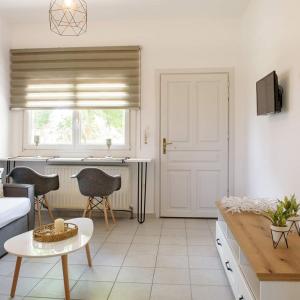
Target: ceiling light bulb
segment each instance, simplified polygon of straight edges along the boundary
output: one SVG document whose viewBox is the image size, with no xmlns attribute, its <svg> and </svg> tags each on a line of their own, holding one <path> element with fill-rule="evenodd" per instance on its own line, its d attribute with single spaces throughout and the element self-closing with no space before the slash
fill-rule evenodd
<svg viewBox="0 0 300 300">
<path fill-rule="evenodd" d="M 64 0 L 64 4 L 66 8 L 72 8 L 73 4 L 74 6 L 73 0 Z"/>
<path fill-rule="evenodd" d="M 60 35 L 67 36 L 79 36 L 87 31 L 87 4 L 85 0 L 51 0 L 49 12 L 50 30 Z"/>
</svg>

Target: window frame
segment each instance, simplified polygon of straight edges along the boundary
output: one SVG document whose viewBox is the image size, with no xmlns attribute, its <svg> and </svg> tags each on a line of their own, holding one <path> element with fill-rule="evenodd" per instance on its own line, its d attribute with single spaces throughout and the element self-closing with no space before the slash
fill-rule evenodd
<svg viewBox="0 0 300 300">
<path fill-rule="evenodd" d="M 30 150 L 28 151 L 37 152 L 40 150 L 55 150 L 60 151 L 64 150 L 68 152 L 101 151 L 107 151 L 106 145 L 96 144 L 81 144 L 81 130 L 80 117 L 79 110 L 72 110 L 72 144 L 55 144 L 57 145 L 45 144 L 39 145 L 38 148 L 33 144 L 30 143 L 31 130 L 32 130 L 31 125 L 31 112 L 35 110 L 25 110 L 23 116 L 23 151 Z M 116 145 L 112 144 L 111 150 L 126 151 L 131 151 L 131 120 L 132 114 L 130 109 L 125 109 L 125 144 L 121 145 Z"/>
</svg>

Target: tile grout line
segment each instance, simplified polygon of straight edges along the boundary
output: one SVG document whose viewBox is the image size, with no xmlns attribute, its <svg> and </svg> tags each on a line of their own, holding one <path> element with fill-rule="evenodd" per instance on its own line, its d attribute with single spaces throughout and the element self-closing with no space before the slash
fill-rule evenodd
<svg viewBox="0 0 300 300">
<path fill-rule="evenodd" d="M 188 267 L 189 279 L 190 295 L 190 299 L 192 299 L 192 285 L 191 274 L 190 261 L 189 248 L 188 244 L 187 229 L 187 222 L 185 218 L 185 224 L 186 240 L 187 253 L 188 263 Z"/>
<path fill-rule="evenodd" d="M 46 274 L 48 274 L 48 272 L 54 268 L 54 267 L 58 262 L 57 263 L 53 265 L 54 266 L 41 278 L 35 278 L 33 279 L 38 279 L 37 283 L 33 286 L 30 290 L 24 297 L 25 297 L 29 296 L 31 292 L 32 292 L 35 287 L 37 287 L 40 282 L 45 278 Z M 23 278 L 29 278 L 27 277 L 20 277 Z M 22 269 L 22 264 L 21 267 Z"/>
<path fill-rule="evenodd" d="M 93 261 L 94 258 L 102 248 L 104 245 L 106 241 L 112 232 L 114 228 L 110 229 L 109 230 L 109 231 L 107 235 L 101 244 L 99 248 L 95 253 L 92 258 Z M 71 293 L 82 277 L 84 273 L 88 270 L 88 267 L 86 267 L 85 271 L 82 272 L 82 273 L 76 281 L 75 279 L 75 282 L 71 288 L 70 289 L 70 295 Z M 95 233 L 95 227 L 94 229 L 93 236 Z M 93 221 L 93 224 L 95 224 L 95 221 Z M 93 268 L 93 265 L 92 266 Z"/>
<path fill-rule="evenodd" d="M 107 235 L 101 244 L 99 248 L 95 253 L 92 259 L 93 260 L 95 257 L 100 251 L 103 247 L 106 241 L 111 234 L 114 228 L 110 230 L 109 231 Z M 82 277 L 85 272 L 85 270 L 80 276 L 77 281 L 75 285 L 74 286 L 76 285 L 78 281 L 80 281 Z M 92 268 L 94 266 L 92 261 Z M 94 233 L 93 234 L 94 236 Z M 87 269 L 88 271 L 88 268 Z"/>
<path fill-rule="evenodd" d="M 41 279 L 38 279 L 37 283 L 31 288 L 33 289 L 29 289 L 31 290 L 24 296 L 19 296 L 23 298 L 24 297 L 30 296 L 29 295 L 34 288 L 41 282 L 43 278 L 39 278 Z M 16 291 L 16 296 L 18 296 L 17 293 Z"/>
<path fill-rule="evenodd" d="M 134 224 L 134 234 L 130 235 L 131 241 L 122 261 L 122 263 L 116 276 L 114 281 L 107 281 L 113 284 L 108 293 L 107 299 L 111 296 L 113 289 L 118 281 L 117 280 L 126 258 L 128 255 L 133 244 L 134 244 L 134 240 L 142 226 L 139 223 L 136 227 Z M 190 283 L 189 282 L 191 298 L 193 296 L 192 289 L 191 273 L 193 269 L 190 266 L 190 260 L 193 255 L 189 255 L 188 233 L 189 229 L 194 230 L 197 230 L 189 227 L 188 221 L 186 218 L 184 221 L 184 230 L 186 247 L 187 251 L 188 267 L 188 272 Z M 105 235 L 105 238 L 102 240 L 94 254 L 93 258 L 105 247 L 106 243 L 118 244 L 118 241 L 108 242 L 109 237 L 115 233 L 117 234 L 120 227 L 113 227 L 107 232 L 94 232 L 94 234 Z M 158 267 L 157 263 L 158 261 L 159 250 L 162 245 L 161 242 L 163 235 L 164 220 L 159 223 L 160 233 L 156 252 L 154 269 L 152 277 L 152 281 L 149 296 L 151 299 L 153 290 L 155 273 Z M 32 277 L 22 277 L 25 278 L 32 278 L 37 279 L 37 283 L 33 287 L 26 296 L 20 296 L 24 299 L 29 296 L 32 291 L 53 269 L 56 266 L 60 263 L 60 259 L 55 263 L 45 263 L 53 266 L 46 273 L 42 278 Z M 86 267 L 76 281 L 74 279 L 74 284 L 70 290 L 70 291 L 74 289 L 78 282 L 83 281 L 90 281 L 88 280 L 82 280 L 83 276 L 89 268 Z M 213 239 L 214 233 L 214 226 L 210 222 L 206 221 L 208 231 Z M 227 287 L 229 285 L 207 284 L 195 284 L 195 286 L 222 286 Z M 178 269 L 184 269 L 186 268 L 167 267 L 163 267 L 171 270 L 175 268 Z M 151 269 L 154 267 L 146 267 L 138 266 L 135 268 L 144 268 Z M 174 244 L 166 244 L 165 246 L 181 246 Z M 125 282 L 123 283 L 137 284 L 137 282 Z M 183 283 L 184 284 L 173 284 L 177 286 L 187 285 Z M 103 282 L 105 281 L 99 280 L 95 280 L 95 282 Z M 148 282 L 139 282 L 142 284 L 146 284 Z M 211 245 L 198 245 L 201 246 L 213 246 Z M 158 285 L 164 285 L 164 283 L 158 283 Z M 97 239 L 94 244 L 98 244 Z M 153 243 L 149 243 L 149 245 L 154 245 Z M 212 269 L 208 267 L 204 269 Z M 138 252 L 133 255 L 139 254 Z M 182 255 L 175 255 L 178 256 L 184 256 Z M 57 299 L 62 299 L 60 298 L 54 298 Z M 167 236 L 171 234 L 166 234 Z"/>
<path fill-rule="evenodd" d="M 153 287 L 154 283 L 154 279 L 157 267 L 157 263 L 159 252 L 160 245 L 162 234 L 162 232 L 164 221 L 162 221 L 160 227 L 160 233 L 159 238 L 157 251 L 156 256 L 155 262 L 153 275 L 152 278 L 152 282 L 150 291 L 149 300 L 151 299 L 152 295 Z"/>
<path fill-rule="evenodd" d="M 133 243 L 133 241 L 135 237 L 139 227 L 139 223 L 138 226 L 136 228 L 135 232 L 133 236 L 130 244 L 127 250 L 121 265 L 117 274 L 114 281 L 109 293 L 107 297 L 107 300 L 109 299 L 112 293 L 114 287 L 117 281 L 117 279 L 123 266 L 123 264 L 128 254 L 129 250 L 131 247 Z"/>
<path fill-rule="evenodd" d="M 57 265 L 61 262 L 61 256 L 59 259 L 49 271 L 41 278 L 40 279 L 37 283 L 25 296 L 26 297 L 30 296 L 30 294 L 33 290 L 42 280 L 47 279 L 46 277 L 49 272 Z M 85 269 L 77 280 L 73 280 L 75 281 L 71 288 L 70 289 L 70 294 L 74 288 L 80 280 L 80 279 L 83 275 L 87 269 L 87 266 L 86 269 Z M 98 249 L 93 257 L 93 259 L 100 250 L 104 244 L 106 240 L 113 230 L 113 228 L 111 231 L 110 229 L 108 234 L 101 245 L 99 249 Z M 51 278 L 49 278 L 53 280 L 57 280 L 61 281 L 61 279 Z M 63 299 L 61 298 L 53 298 L 56 299 Z M 94 231 L 93 234 L 94 236 Z M 68 266 L 69 268 L 69 263 Z M 94 224 L 94 221 L 93 222 Z"/>
<path fill-rule="evenodd" d="M 44 278 L 43 276 L 42 278 L 38 278 L 39 280 L 37 282 L 30 290 L 24 297 L 22 296 L 20 297 L 24 298 L 28 296 L 29 296 L 29 295 L 33 290 L 34 288 L 38 286 L 38 285 Z M 54 267 L 58 262 L 53 266 Z M 47 271 L 47 273 L 45 275 L 49 273 Z M 22 264 L 21 267 L 22 269 Z"/>
<path fill-rule="evenodd" d="M 107 241 L 109 237 L 113 232 L 115 228 L 112 228 L 109 232 L 105 239 L 104 240 L 102 244 L 95 254 L 94 257 L 99 253 L 104 246 Z M 79 278 L 74 286 L 75 287 L 79 281 L 89 281 L 87 280 L 81 280 L 81 279 L 85 272 L 83 272 Z M 113 288 L 114 284 L 113 285 L 111 288 L 107 299 L 108 299 L 110 295 Z M 121 267 L 121 265 L 119 270 L 120 271 Z M 101 282 L 105 282 L 103 281 L 98 281 Z M 117 277 L 119 273 L 119 272 L 118 272 Z M 115 281 L 117 278 L 116 276 L 116 278 Z M 97 280 L 96 282 L 98 282 Z M 109 282 L 108 280 L 107 282 Z M 129 247 L 130 249 L 130 246 Z"/>
</svg>

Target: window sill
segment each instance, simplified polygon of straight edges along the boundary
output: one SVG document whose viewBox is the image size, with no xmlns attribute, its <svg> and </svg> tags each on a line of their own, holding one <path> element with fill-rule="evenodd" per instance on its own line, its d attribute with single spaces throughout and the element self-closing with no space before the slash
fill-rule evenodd
<svg viewBox="0 0 300 300">
<path fill-rule="evenodd" d="M 91 148 L 83 147 L 79 148 L 79 147 L 74 148 L 73 146 L 69 146 L 51 147 L 53 148 L 39 146 L 39 148 L 34 147 L 27 146 L 29 147 L 24 147 L 22 151 L 15 154 L 17 155 L 29 157 L 34 157 L 38 156 L 45 157 L 84 157 L 82 158 L 89 157 L 104 157 L 108 156 L 117 157 L 134 157 L 136 153 L 133 147 L 129 147 L 117 148 L 115 145 L 109 152 L 106 147 L 95 147 Z"/>
</svg>

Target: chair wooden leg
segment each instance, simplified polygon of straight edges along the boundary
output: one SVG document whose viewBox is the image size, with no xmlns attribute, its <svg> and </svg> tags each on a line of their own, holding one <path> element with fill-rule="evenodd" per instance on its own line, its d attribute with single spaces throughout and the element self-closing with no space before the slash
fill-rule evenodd
<svg viewBox="0 0 300 300">
<path fill-rule="evenodd" d="M 107 201 L 110 212 L 113 223 L 114 224 L 116 224 L 116 222 L 113 210 L 112 209 L 111 202 L 108 198 Z"/>
<path fill-rule="evenodd" d="M 62 255 L 64 256 L 61 256 L 62 263 L 63 275 L 64 282 L 65 294 L 65 298 L 66 300 L 70 300 L 70 291 L 69 284 L 68 267 L 68 256 L 66 255 Z"/>
<path fill-rule="evenodd" d="M 12 284 L 10 296 L 13 297 L 15 296 L 19 274 L 22 260 L 22 257 L 17 257 L 15 268 L 13 279 L 13 283 Z"/>
<path fill-rule="evenodd" d="M 89 217 L 91 220 L 92 216 L 92 198 L 90 198 L 89 205 Z"/>
<path fill-rule="evenodd" d="M 40 200 L 37 196 L 35 199 L 36 205 L 38 216 L 38 223 L 40 227 L 42 225 L 41 214 L 40 205 L 41 207 Z"/>
<path fill-rule="evenodd" d="M 107 205 L 107 201 L 105 198 L 103 201 L 103 210 L 104 214 L 105 222 L 107 229 L 109 228 L 108 218 L 107 211 L 107 207 L 108 209 Z"/>
<path fill-rule="evenodd" d="M 54 220 L 55 219 L 53 215 L 52 210 L 46 197 L 47 196 L 42 197 L 44 198 L 44 201 L 47 207 L 48 213 L 50 217 L 52 220 L 53 222 Z"/>
<path fill-rule="evenodd" d="M 87 200 L 86 206 L 83 213 L 83 217 L 86 217 L 86 215 L 90 205 L 90 196 Z"/>
<path fill-rule="evenodd" d="M 87 259 L 89 267 L 92 267 L 92 260 L 90 250 L 89 244 L 87 244 L 85 248 L 86 248 L 86 251 Z"/>
</svg>

